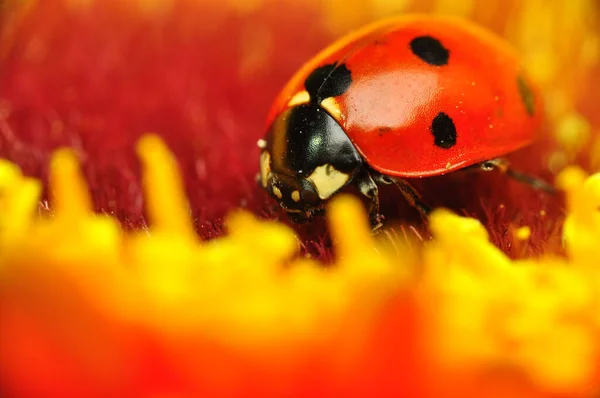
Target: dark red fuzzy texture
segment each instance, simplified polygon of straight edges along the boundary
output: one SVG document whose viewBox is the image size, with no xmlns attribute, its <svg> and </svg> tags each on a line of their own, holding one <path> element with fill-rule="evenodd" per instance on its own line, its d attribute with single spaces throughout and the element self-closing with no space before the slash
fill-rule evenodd
<svg viewBox="0 0 600 398">
<path fill-rule="evenodd" d="M 176 2 L 173 10 L 161 16 L 145 16 L 112 2 L 99 1 L 83 11 L 69 9 L 59 0 L 43 0 L 20 22 L 12 35 L 4 35 L 0 63 L 0 155 L 20 164 L 26 174 L 46 179 L 50 151 L 66 144 L 77 150 L 98 211 L 114 214 L 129 228 L 145 226 L 139 166 L 134 150 L 135 140 L 148 131 L 162 135 L 179 160 L 198 230 L 203 239 L 222 234 L 222 217 L 233 208 L 246 207 L 262 217 L 286 219 L 281 210 L 253 183 L 258 167 L 257 139 L 264 135 L 264 121 L 269 105 L 286 80 L 305 60 L 334 39 L 317 21 L 316 14 L 305 6 L 281 2 L 244 16 L 205 5 L 199 6 L 186 1 Z M 558 229 L 561 219 L 561 201 L 492 173 L 455 174 L 416 182 L 430 204 L 446 206 L 458 212 L 478 217 L 487 225 L 493 242 L 514 257 L 538 253 L 546 246 L 557 248 Z M 391 186 L 382 189 L 383 212 L 390 224 L 412 224 L 420 236 L 427 238 L 427 230 L 418 216 Z M 298 228 L 307 252 L 326 259 L 330 257 L 328 236 L 323 219 Z M 263 40 L 262 29 L 270 32 L 271 47 L 264 60 L 240 75 L 244 41 L 248 47 Z M 545 151 L 542 145 L 514 155 L 515 163 L 528 172 L 540 172 Z M 533 236 L 530 245 L 513 245 L 511 227 L 532 225 Z M 543 220 L 538 214 L 542 208 L 548 213 Z"/>
</svg>

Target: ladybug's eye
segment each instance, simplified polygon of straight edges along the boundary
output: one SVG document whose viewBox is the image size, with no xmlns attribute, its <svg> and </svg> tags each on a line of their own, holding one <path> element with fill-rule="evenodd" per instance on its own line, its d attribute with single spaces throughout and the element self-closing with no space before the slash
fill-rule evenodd
<svg viewBox="0 0 600 398">
<path fill-rule="evenodd" d="M 318 195 L 315 190 L 311 187 L 307 188 L 302 189 L 301 194 L 301 198 L 305 205 L 306 204 L 311 205 L 315 205 L 319 203 L 320 199 Z"/>
</svg>

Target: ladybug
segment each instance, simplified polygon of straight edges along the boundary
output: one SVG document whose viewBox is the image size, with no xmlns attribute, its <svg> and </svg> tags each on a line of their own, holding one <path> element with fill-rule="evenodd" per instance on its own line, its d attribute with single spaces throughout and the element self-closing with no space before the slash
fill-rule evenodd
<svg viewBox="0 0 600 398">
<path fill-rule="evenodd" d="M 409 203 L 426 216 L 432 210 L 407 180 L 444 174 L 461 169 L 497 170 L 539 189 L 555 192 L 546 182 L 511 169 L 503 156 L 532 143 L 538 136 L 543 120 L 541 96 L 522 67 L 514 50 L 501 38 L 469 21 L 458 18 L 426 15 L 406 15 L 377 22 L 342 38 L 312 58 L 293 76 L 276 99 L 268 116 L 266 137 L 257 142 L 260 149 L 260 171 L 256 181 L 286 210 L 293 222 L 304 222 L 323 212 L 324 202 L 351 183 L 370 201 L 369 215 L 374 230 L 381 226 L 383 218 L 379 213 L 378 184 L 396 184 Z"/>
</svg>

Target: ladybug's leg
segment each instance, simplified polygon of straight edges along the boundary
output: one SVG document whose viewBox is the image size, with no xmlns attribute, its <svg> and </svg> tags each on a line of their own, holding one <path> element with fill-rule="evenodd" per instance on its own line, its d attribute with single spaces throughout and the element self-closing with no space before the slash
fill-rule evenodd
<svg viewBox="0 0 600 398">
<path fill-rule="evenodd" d="M 410 184 L 404 179 L 394 178 L 393 181 L 410 205 L 416 208 L 423 216 L 427 217 L 431 213 L 432 209 L 430 206 L 423 201 L 421 196 L 417 190 Z"/>
<path fill-rule="evenodd" d="M 480 169 L 484 171 L 490 171 L 497 170 L 516 180 L 529 185 L 535 189 L 539 189 L 547 192 L 551 194 L 555 194 L 556 190 L 552 185 L 541 179 L 521 172 L 513 169 L 509 166 L 509 162 L 505 159 L 500 158 L 494 159 L 480 163 Z"/>
<path fill-rule="evenodd" d="M 431 213 L 432 209 L 428 204 L 424 202 L 421 196 L 417 190 L 409 183 L 406 180 L 385 175 L 380 174 L 376 174 L 374 177 L 377 183 L 386 184 L 388 185 L 394 183 L 398 188 L 410 205 L 417 209 L 423 216 L 427 216 Z"/>
<path fill-rule="evenodd" d="M 382 222 L 384 218 L 379 212 L 380 205 L 378 189 L 377 185 L 367 170 L 363 168 L 356 177 L 356 185 L 361 193 L 370 200 L 369 211 L 369 217 L 373 232 L 380 228 L 383 224 Z"/>
</svg>

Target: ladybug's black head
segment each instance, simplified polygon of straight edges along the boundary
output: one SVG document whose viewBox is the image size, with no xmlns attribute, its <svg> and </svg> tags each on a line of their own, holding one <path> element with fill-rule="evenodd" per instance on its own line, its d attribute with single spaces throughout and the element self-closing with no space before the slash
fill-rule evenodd
<svg viewBox="0 0 600 398">
<path fill-rule="evenodd" d="M 350 182 L 362 165 L 362 159 L 340 125 L 327 111 L 315 104 L 310 103 L 296 106 L 288 109 L 278 116 L 270 127 L 265 139 L 258 143 L 262 150 L 260 160 L 260 183 L 268 192 L 288 213 L 293 221 L 299 222 L 311 218 L 314 212 L 321 209 L 325 201 Z"/>
</svg>

